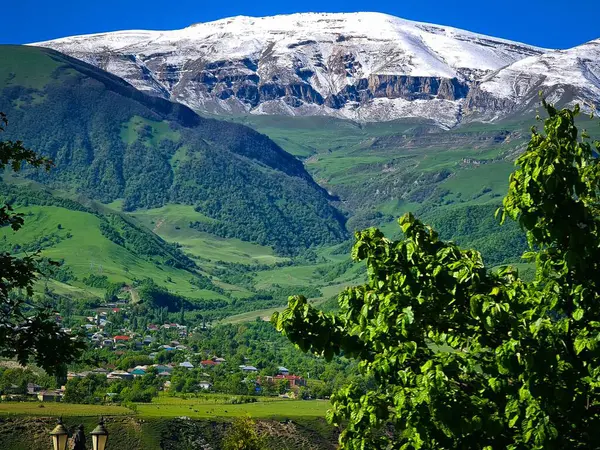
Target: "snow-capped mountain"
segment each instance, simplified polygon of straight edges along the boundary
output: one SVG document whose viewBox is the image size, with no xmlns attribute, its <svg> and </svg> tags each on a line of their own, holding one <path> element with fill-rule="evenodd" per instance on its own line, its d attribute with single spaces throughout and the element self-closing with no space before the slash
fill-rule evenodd
<svg viewBox="0 0 600 450">
<path fill-rule="evenodd" d="M 511 96 L 504 84 L 509 77 L 502 74 L 520 62 L 529 67 L 527 61 L 542 61 L 549 50 L 448 27 L 410 21 L 379 13 L 308 13 L 259 18 L 237 17 L 193 25 L 185 29 L 172 31 L 125 31 L 70 37 L 34 44 L 52 48 L 85 61 L 120 76 L 139 89 L 183 103 L 197 110 L 205 112 L 304 115 L 329 115 L 367 121 L 390 120 L 403 117 L 425 117 L 449 127 L 461 121 L 465 113 L 485 114 L 506 100 L 501 95 Z"/>
<path fill-rule="evenodd" d="M 540 90 L 549 102 L 564 103 L 578 103 L 582 106 L 600 105 L 600 38 L 567 50 L 551 51 L 541 55 L 522 59 L 485 77 L 479 82 L 472 86 L 465 104 L 465 110 L 474 113 L 478 111 L 489 120 L 515 112 L 530 110 L 539 104 Z"/>
</svg>

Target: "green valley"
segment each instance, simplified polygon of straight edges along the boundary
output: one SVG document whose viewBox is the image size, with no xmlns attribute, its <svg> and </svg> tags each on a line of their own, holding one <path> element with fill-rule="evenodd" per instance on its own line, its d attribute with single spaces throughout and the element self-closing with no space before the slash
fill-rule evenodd
<svg viewBox="0 0 600 450">
<path fill-rule="evenodd" d="M 517 263 L 526 243 L 523 235 L 514 222 L 499 226 L 493 215 L 501 200 L 513 162 L 527 140 L 530 117 L 489 124 L 472 123 L 446 131 L 427 121 L 415 119 L 376 123 L 360 123 L 325 117 L 242 116 L 226 119 L 202 118 L 185 107 L 141 94 L 117 78 L 74 59 L 46 49 L 2 46 L 0 51 L 8 62 L 0 73 L 0 108 L 11 117 L 7 136 L 24 140 L 27 145 L 54 159 L 56 167 L 48 173 L 28 171 L 22 176 L 5 176 L 4 197 L 25 215 L 25 228 L 18 233 L 2 231 L 3 248 L 17 251 L 40 250 L 44 256 L 62 261 L 66 276 L 51 275 L 37 286 L 74 300 L 89 298 L 101 299 L 118 284 L 122 300 L 140 301 L 136 286 L 146 278 L 178 297 L 176 310 L 186 298 L 211 317 L 235 322 L 267 316 L 285 303 L 286 297 L 311 285 L 315 302 L 327 301 L 345 286 L 363 281 L 365 271 L 350 262 L 351 232 L 375 225 L 387 232 L 397 233 L 396 218 L 410 210 L 440 231 L 442 236 L 465 246 L 477 246 L 492 265 Z M 90 275 L 107 281 L 89 282 Z"/>
<path fill-rule="evenodd" d="M 483 5 L 386 5 L 381 12 L 360 12 L 361 5 L 319 5 L 320 12 L 301 12 L 276 4 L 208 4 L 33 2 L 2 4 L 0 35 L 0 450 L 395 450 L 589 449 L 600 448 L 600 285 L 596 286 L 600 256 L 600 39 L 584 26 L 567 28 L 567 10 L 539 5 L 507 5 L 487 24 Z M 417 21 L 420 9 L 429 9 L 419 20 L 437 15 L 442 25 Z M 395 17 L 398 7 L 414 20 Z"/>
</svg>

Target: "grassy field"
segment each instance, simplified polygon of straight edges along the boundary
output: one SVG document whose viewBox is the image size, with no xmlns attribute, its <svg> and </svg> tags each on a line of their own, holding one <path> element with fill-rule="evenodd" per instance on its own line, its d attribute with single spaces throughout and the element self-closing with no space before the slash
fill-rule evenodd
<svg viewBox="0 0 600 450">
<path fill-rule="evenodd" d="M 11 416 L 15 415 L 30 416 L 72 416 L 83 417 L 92 416 L 97 417 L 101 415 L 106 416 L 112 416 L 129 415 L 133 413 L 130 409 L 119 406 L 93 405 L 89 405 L 43 402 L 0 402 L 0 416 Z"/>
<path fill-rule="evenodd" d="M 8 85 L 22 86 L 27 88 L 42 89 L 50 80 L 48 75 L 63 65 L 60 61 L 49 58 L 43 50 L 24 52 L 21 50 L 22 46 L 4 45 L 2 49 L 3 58 L 12 62 L 10 66 L 0 65 L 0 85 L 3 81 Z"/>
<path fill-rule="evenodd" d="M 82 283 L 78 283 L 78 285 L 64 283 L 56 280 L 44 278 L 36 281 L 34 285 L 34 292 L 41 292 L 46 287 L 47 287 L 56 294 L 65 296 L 71 298 L 85 299 L 92 298 L 103 298 L 104 294 L 104 290 L 99 288 L 94 288 L 87 286 Z"/>
<path fill-rule="evenodd" d="M 168 122 L 164 121 L 160 122 L 151 120 L 137 116 L 133 116 L 128 122 L 122 125 L 120 136 L 125 143 L 130 144 L 134 142 L 142 135 L 146 144 L 150 146 L 155 146 L 163 139 L 168 139 L 173 141 L 177 141 L 181 138 L 179 133 L 170 129 Z"/>
<path fill-rule="evenodd" d="M 167 241 L 180 243 L 186 253 L 207 260 L 249 264 L 273 264 L 287 259 L 276 256 L 271 248 L 233 238 L 226 239 L 198 231 L 189 227 L 189 223 L 205 219 L 210 220 L 200 213 L 196 212 L 192 206 L 170 204 L 163 207 L 145 210 L 138 210 L 130 215 Z"/>
<path fill-rule="evenodd" d="M 221 323 L 232 323 L 232 324 L 255 321 L 257 317 L 268 322 L 274 312 L 284 310 L 286 306 L 285 306 L 271 308 L 251 311 L 230 316 L 222 320 Z M 311 300 L 311 304 L 316 307 L 317 307 L 327 300 L 338 295 L 346 287 L 359 284 L 361 280 L 359 277 L 352 280 L 352 281 L 320 287 L 322 294 L 321 298 L 313 299 Z"/>
<path fill-rule="evenodd" d="M 309 417 L 324 417 L 325 413 L 329 407 L 330 402 L 321 400 L 302 400 L 270 399 L 253 403 L 239 404 L 234 405 L 222 403 L 222 398 L 213 401 L 209 396 L 198 399 L 187 399 L 160 397 L 151 403 L 137 405 L 137 414 L 143 417 L 178 417 L 185 416 L 193 418 L 230 418 L 248 415 L 254 418 L 275 418 L 279 419 Z"/>
<path fill-rule="evenodd" d="M 29 416 L 52 417 L 58 416 L 89 417 L 134 415 L 141 418 L 173 418 L 185 416 L 195 418 L 231 418 L 249 415 L 254 418 L 274 418 L 278 419 L 293 418 L 324 417 L 326 412 L 330 405 L 328 401 L 318 400 L 294 400 L 274 398 L 261 398 L 256 403 L 236 404 L 229 404 L 225 401 L 234 397 L 216 394 L 203 396 L 197 399 L 185 399 L 162 396 L 156 399 L 151 403 L 140 403 L 136 405 L 137 411 L 120 406 L 98 405 L 87 405 L 45 402 L 0 402 L 0 416 Z"/>
<path fill-rule="evenodd" d="M 13 245 L 24 245 L 28 243 L 39 241 L 45 237 L 54 235 L 59 241 L 50 245 L 44 244 L 43 255 L 57 260 L 64 259 L 66 265 L 72 269 L 76 277 L 80 280 L 90 274 L 105 275 L 113 282 L 129 282 L 135 278 L 142 279 L 150 276 L 156 283 L 176 292 L 191 298 L 220 298 L 220 294 L 199 289 L 190 283 L 191 276 L 188 272 L 165 265 L 157 265 L 132 253 L 125 248 L 114 243 L 101 234 L 100 227 L 100 219 L 94 215 L 86 212 L 69 210 L 55 206 L 30 206 L 17 208 L 16 211 L 24 214 L 25 225 L 17 233 L 8 228 L 0 229 L 0 238 Z M 74 287 L 84 291 L 88 289 L 81 282 L 74 282 Z"/>
</svg>

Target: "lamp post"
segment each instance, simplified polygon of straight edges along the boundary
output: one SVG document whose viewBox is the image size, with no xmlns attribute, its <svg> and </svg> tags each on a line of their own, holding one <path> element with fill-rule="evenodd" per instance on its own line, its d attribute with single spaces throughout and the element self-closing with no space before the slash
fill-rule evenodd
<svg viewBox="0 0 600 450">
<path fill-rule="evenodd" d="M 55 427 L 50 434 L 52 438 L 54 450 L 66 450 L 67 446 L 68 436 L 68 430 L 64 426 L 62 422 L 62 418 L 59 418 Z"/>
<path fill-rule="evenodd" d="M 105 450 L 106 445 L 108 438 L 108 433 L 104 425 L 104 421 L 102 417 L 101 417 L 99 422 L 96 428 L 91 432 L 92 438 L 93 450 Z"/>
</svg>

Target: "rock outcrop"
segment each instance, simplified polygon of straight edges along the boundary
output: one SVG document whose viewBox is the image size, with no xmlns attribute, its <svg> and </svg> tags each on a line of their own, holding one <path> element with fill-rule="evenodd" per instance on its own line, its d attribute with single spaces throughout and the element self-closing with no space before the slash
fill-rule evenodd
<svg viewBox="0 0 600 450">
<path fill-rule="evenodd" d="M 452 126 L 463 120 L 485 120 L 529 108 L 532 91 L 541 86 L 550 89 L 551 83 L 562 85 L 561 89 L 553 89 L 553 95 L 560 100 L 565 99 L 564 92 L 576 99 L 594 97 L 595 88 L 585 87 L 580 80 L 599 88 L 598 53 L 592 44 L 558 52 L 442 26 L 414 22 L 379 13 L 353 13 L 349 14 L 296 14 L 263 18 L 237 17 L 199 24 L 177 31 L 126 31 L 66 38 L 35 44 L 50 47 L 98 66 L 123 78 L 139 89 L 185 104 L 199 111 L 221 114 L 251 113 L 257 114 L 327 115 L 363 121 L 391 120 L 404 117 L 417 117 L 435 121 L 444 126 Z M 568 80 L 574 74 L 575 82 Z"/>
</svg>

